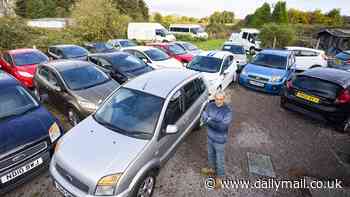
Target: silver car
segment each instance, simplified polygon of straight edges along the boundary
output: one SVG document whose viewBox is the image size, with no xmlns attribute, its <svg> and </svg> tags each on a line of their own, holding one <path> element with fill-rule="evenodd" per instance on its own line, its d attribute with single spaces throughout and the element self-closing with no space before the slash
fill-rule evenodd
<svg viewBox="0 0 350 197">
<path fill-rule="evenodd" d="M 131 196 L 144 197 L 151 196 L 153 192 L 157 175 L 160 169 L 172 155 L 178 146 L 192 129 L 199 125 L 200 116 L 208 101 L 208 90 L 198 72 L 174 69 L 159 69 L 135 78 L 119 88 L 111 95 L 106 100 L 95 113 L 70 130 L 58 143 L 50 167 L 50 171 L 57 189 L 65 196 L 82 196 L 86 197 L 99 196 L 111 196 L 120 197 Z"/>
</svg>

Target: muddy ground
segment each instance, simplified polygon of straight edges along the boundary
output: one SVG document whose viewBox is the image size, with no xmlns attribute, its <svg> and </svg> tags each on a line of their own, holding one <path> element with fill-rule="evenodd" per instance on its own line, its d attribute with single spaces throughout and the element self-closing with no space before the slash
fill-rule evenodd
<svg viewBox="0 0 350 197">
<path fill-rule="evenodd" d="M 322 178 L 337 178 L 349 183 L 350 175 L 343 166 L 339 164 L 333 153 L 334 148 L 343 144 L 350 144 L 350 139 L 349 135 L 340 134 L 336 132 L 329 126 L 295 113 L 279 108 L 279 97 L 263 94 L 240 87 L 231 87 L 227 90 L 228 100 L 234 111 L 234 122 L 230 130 L 229 141 L 226 146 L 226 166 L 227 176 L 232 179 L 242 179 L 257 180 L 259 176 L 250 174 L 248 168 L 247 152 L 263 154 L 271 157 L 274 171 L 277 179 L 291 179 L 296 175 L 302 174 Z M 297 197 L 302 196 L 299 190 L 291 190 L 285 189 L 277 191 L 270 189 L 226 189 L 218 191 L 208 191 L 204 186 L 204 179 L 200 174 L 200 168 L 207 166 L 207 154 L 206 147 L 207 141 L 205 128 L 192 133 L 180 147 L 174 156 L 161 171 L 158 179 L 154 197 L 173 196 L 187 196 L 191 197 L 204 196 L 213 197 L 218 196 L 267 197 Z M 3 197 L 59 197 L 60 195 L 53 186 L 47 172 Z M 67 128 L 66 120 L 62 114 L 48 106 L 52 112 L 64 122 Z M 349 192 L 343 196 L 350 196 Z"/>
</svg>

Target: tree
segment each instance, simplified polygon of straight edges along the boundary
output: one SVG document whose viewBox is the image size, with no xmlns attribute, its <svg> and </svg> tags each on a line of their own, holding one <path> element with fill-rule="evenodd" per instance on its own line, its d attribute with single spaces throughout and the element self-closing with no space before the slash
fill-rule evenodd
<svg viewBox="0 0 350 197">
<path fill-rule="evenodd" d="M 295 24 L 310 24 L 310 18 L 308 12 L 304 12 L 296 9 L 291 8 L 293 9 L 289 9 L 288 14 L 289 22 Z"/>
<path fill-rule="evenodd" d="M 72 16 L 75 21 L 75 26 L 73 26 L 73 31 L 80 37 L 82 41 L 103 41 L 118 38 L 125 37 L 128 24 L 130 21 L 130 17 L 122 14 L 116 9 L 115 4 L 110 0 L 80 0 L 76 5 L 72 12 Z"/>
<path fill-rule="evenodd" d="M 340 9 L 333 9 L 326 14 L 326 15 L 328 18 L 328 25 L 333 26 L 342 26 L 344 23 L 344 18 L 341 16 Z"/>
<path fill-rule="evenodd" d="M 273 21 L 274 22 L 278 24 L 287 24 L 288 22 L 288 14 L 286 6 L 286 2 L 282 1 L 278 1 L 276 4 L 272 13 L 272 17 Z"/>
<path fill-rule="evenodd" d="M 35 18 L 54 17 L 64 17 L 69 15 L 70 7 L 74 4 L 76 0 L 17 0 L 15 4 L 15 11 L 17 15 L 26 18 Z"/>
<path fill-rule="evenodd" d="M 262 27 L 260 35 L 259 35 L 262 42 L 262 46 L 265 48 L 272 48 L 274 40 L 276 39 L 276 48 L 282 48 L 286 46 L 293 45 L 296 39 L 296 33 L 293 27 L 286 24 L 282 24 L 270 23 L 271 24 L 266 24 Z"/>
<path fill-rule="evenodd" d="M 163 21 L 163 18 L 161 14 L 157 12 L 157 13 L 154 14 L 153 19 L 154 22 L 161 23 L 162 25 Z"/>
<path fill-rule="evenodd" d="M 264 3 L 261 7 L 257 9 L 253 15 L 249 15 L 247 18 L 247 25 L 249 26 L 256 27 L 260 27 L 264 24 L 266 23 L 270 23 L 271 21 L 271 8 L 269 4 L 268 3 Z"/>
<path fill-rule="evenodd" d="M 135 21 L 148 21 L 149 19 L 149 10 L 144 0 L 112 0 L 115 6 L 121 14 L 126 15 L 127 15 L 133 19 Z"/>
<path fill-rule="evenodd" d="M 235 17 L 233 12 L 226 11 L 220 12 L 216 11 L 210 16 L 209 17 L 209 24 L 230 24 L 234 23 L 234 17 Z"/>
</svg>

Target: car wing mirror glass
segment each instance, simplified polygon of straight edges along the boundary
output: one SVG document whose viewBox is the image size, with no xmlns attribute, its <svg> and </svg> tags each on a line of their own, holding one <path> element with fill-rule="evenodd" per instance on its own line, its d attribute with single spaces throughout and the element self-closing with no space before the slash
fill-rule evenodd
<svg viewBox="0 0 350 197">
<path fill-rule="evenodd" d="M 178 127 L 175 125 L 168 125 L 166 129 L 166 134 L 176 134 L 178 131 Z"/>
</svg>

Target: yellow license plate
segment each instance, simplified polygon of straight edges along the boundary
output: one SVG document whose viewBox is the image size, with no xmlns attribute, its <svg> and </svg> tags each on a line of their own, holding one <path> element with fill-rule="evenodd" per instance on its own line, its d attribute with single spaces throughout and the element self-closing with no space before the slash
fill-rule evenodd
<svg viewBox="0 0 350 197">
<path fill-rule="evenodd" d="M 336 59 L 336 64 L 339 64 L 337 65 L 342 64 L 342 61 L 338 59 Z"/>
<path fill-rule="evenodd" d="M 306 94 L 302 92 L 298 92 L 296 95 L 296 96 L 305 100 L 310 101 L 315 103 L 319 103 L 320 101 L 320 99 L 316 97 Z"/>
</svg>

